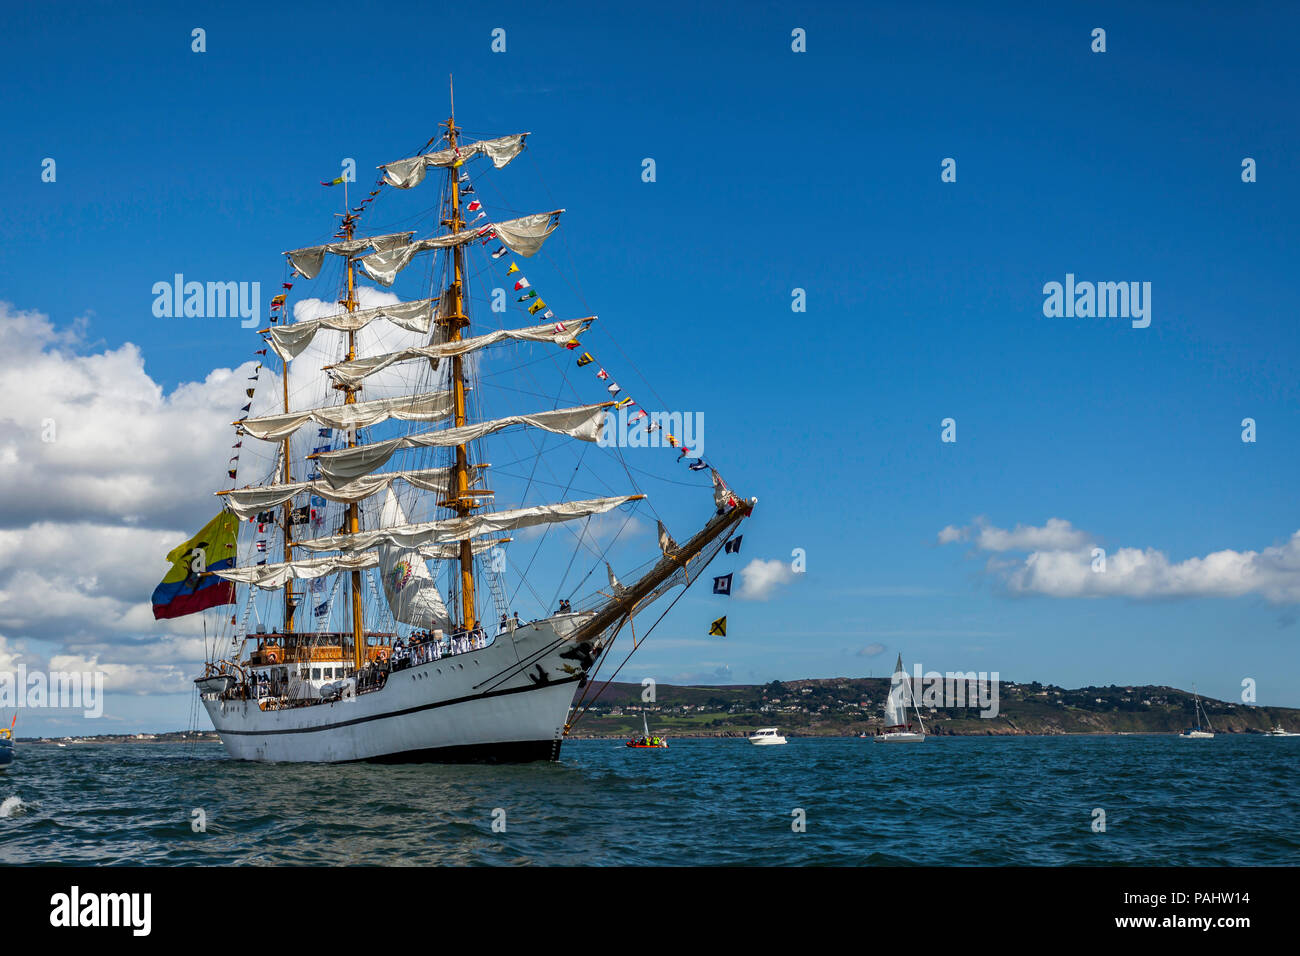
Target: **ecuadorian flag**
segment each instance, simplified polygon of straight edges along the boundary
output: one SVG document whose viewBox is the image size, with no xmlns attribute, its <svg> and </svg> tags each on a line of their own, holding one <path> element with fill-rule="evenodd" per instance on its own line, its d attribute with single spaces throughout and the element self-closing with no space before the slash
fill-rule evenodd
<svg viewBox="0 0 1300 956">
<path fill-rule="evenodd" d="M 168 619 L 186 615 L 219 605 L 235 603 L 234 583 L 207 572 L 234 567 L 235 562 L 238 519 L 234 514 L 224 511 L 215 517 L 195 536 L 170 552 L 166 558 L 173 565 L 151 597 L 155 619 Z"/>
</svg>

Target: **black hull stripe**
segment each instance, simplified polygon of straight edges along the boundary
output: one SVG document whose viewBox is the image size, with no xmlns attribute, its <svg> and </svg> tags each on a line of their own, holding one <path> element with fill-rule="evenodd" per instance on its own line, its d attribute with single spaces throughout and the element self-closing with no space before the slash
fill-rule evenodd
<svg viewBox="0 0 1300 956">
<path fill-rule="evenodd" d="M 520 763 L 558 760 L 559 742 L 547 740 L 532 741 L 517 741 L 489 744 L 460 745 L 401 752 L 368 758 L 358 762 L 392 764 L 407 763 Z"/>
<path fill-rule="evenodd" d="M 322 732 L 376 720 L 398 717 L 428 710 L 496 697 L 537 691 L 543 689 L 577 682 L 582 677 L 576 676 L 543 684 L 520 687 L 428 703 L 395 711 L 372 715 L 334 723 L 309 727 L 262 730 L 218 730 L 219 735 L 244 736 L 255 736 Z"/>
</svg>

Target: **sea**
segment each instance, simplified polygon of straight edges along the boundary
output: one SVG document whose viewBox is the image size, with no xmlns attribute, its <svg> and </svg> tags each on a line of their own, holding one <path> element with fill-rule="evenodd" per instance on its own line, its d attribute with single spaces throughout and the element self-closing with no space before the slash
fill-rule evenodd
<svg viewBox="0 0 1300 956">
<path fill-rule="evenodd" d="M 617 740 L 566 741 L 559 762 L 518 765 L 270 765 L 234 761 L 215 743 L 18 745 L 16 762 L 0 776 L 0 864 L 9 865 L 644 865 L 765 866 L 1164 865 L 1187 866 L 1300 864 L 1300 739 L 1227 734 L 1208 740 L 1137 736 L 941 737 L 910 745 L 884 745 L 861 739 L 791 738 L 786 746 L 754 747 L 742 739 L 672 739 L 667 750 L 629 749 Z"/>
</svg>

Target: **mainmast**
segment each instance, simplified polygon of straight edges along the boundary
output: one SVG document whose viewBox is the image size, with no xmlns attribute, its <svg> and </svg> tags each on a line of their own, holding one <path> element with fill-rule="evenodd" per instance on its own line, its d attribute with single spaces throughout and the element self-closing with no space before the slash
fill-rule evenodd
<svg viewBox="0 0 1300 956">
<path fill-rule="evenodd" d="M 364 645 L 361 570 L 352 570 L 351 575 L 351 598 L 353 623 L 354 665 L 358 672 L 364 664 Z M 349 255 L 346 260 L 347 287 L 345 299 L 341 302 L 349 313 L 355 312 L 356 306 L 354 259 Z M 346 527 L 347 534 L 356 534 L 359 530 L 359 503 L 355 500 L 348 505 Z M 356 393 L 360 388 L 360 384 L 335 384 L 334 387 L 345 391 L 344 405 L 356 404 Z M 352 240 L 354 229 L 354 218 L 349 212 L 344 214 L 342 230 L 346 240 Z M 348 362 L 356 359 L 356 330 L 348 330 Z M 356 447 L 357 429 L 348 430 L 347 447 Z"/>
<path fill-rule="evenodd" d="M 296 599 L 291 580 L 286 583 L 284 598 L 284 634 L 294 634 L 295 622 Z M 292 530 L 292 497 L 282 505 L 284 528 L 284 561 L 289 562 L 293 561 Z M 282 480 L 286 484 L 292 482 L 290 456 L 290 436 L 286 435 L 283 444 Z M 289 361 L 282 361 L 282 379 L 284 412 L 289 413 L 289 388 L 288 384 L 289 368 Z"/>
<path fill-rule="evenodd" d="M 463 248 L 457 244 L 452 251 L 453 274 L 449 291 L 451 314 L 445 317 L 447 328 L 447 341 L 454 342 L 462 338 L 461 331 L 470 324 L 464 312 L 463 275 Z M 467 630 L 476 627 L 474 567 L 472 544 L 468 539 L 459 542 L 459 560 L 461 571 L 461 627 Z M 462 444 L 455 446 L 454 486 L 456 495 L 443 503 L 461 517 L 468 515 L 479 506 L 469 493 L 470 476 L 467 445 Z M 454 397 L 455 427 L 461 427 L 467 423 L 465 396 L 466 392 L 463 358 L 457 354 L 452 360 L 452 382 Z M 465 225 L 460 211 L 459 162 L 449 167 L 451 187 L 451 204 L 450 217 L 441 221 L 455 234 Z M 450 116 L 446 124 L 449 145 L 454 151 L 457 147 L 459 129 L 454 124 L 454 98 Z"/>
</svg>

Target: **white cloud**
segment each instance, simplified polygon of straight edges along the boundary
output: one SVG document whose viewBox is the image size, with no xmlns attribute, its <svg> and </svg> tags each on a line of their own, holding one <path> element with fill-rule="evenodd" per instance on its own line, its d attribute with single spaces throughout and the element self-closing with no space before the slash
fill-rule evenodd
<svg viewBox="0 0 1300 956">
<path fill-rule="evenodd" d="M 0 527 L 26 527 L 41 521 L 88 521 L 156 527 L 182 527 L 206 511 L 209 516 L 217 509 L 194 490 L 211 487 L 224 468 L 234 436 L 230 423 L 238 416 L 255 363 L 210 372 L 203 381 L 181 384 L 168 395 L 146 374 L 140 349 L 130 343 L 101 352 L 85 352 L 84 322 L 60 332 L 40 313 L 15 311 L 8 303 L 0 303 L 0 352 L 7 358 L 0 368 L 0 393 L 23 397 L 0 410 Z"/>
<path fill-rule="evenodd" d="M 1004 530 L 991 525 L 986 518 L 978 518 L 970 530 L 974 535 L 976 546 L 982 550 L 995 552 L 1041 550 L 1064 550 L 1082 548 L 1091 542 L 1088 534 L 1073 527 L 1070 522 L 1059 518 L 1049 518 L 1045 525 L 1040 527 L 1017 524 L 1014 529 Z"/>
<path fill-rule="evenodd" d="M 794 574 L 787 562 L 780 559 L 767 560 L 755 558 L 740 571 L 742 584 L 736 596 L 744 599 L 755 600 L 767 600 L 779 586 L 786 584 L 793 579 Z"/>
<path fill-rule="evenodd" d="M 878 656 L 886 650 L 885 645 L 878 643 L 873 643 L 859 650 L 858 656 L 871 657 Z"/>
<path fill-rule="evenodd" d="M 1025 557 L 990 557 L 986 571 L 1003 582 L 1009 593 L 1069 598 L 1111 596 L 1147 599 L 1260 596 L 1273 603 L 1300 602 L 1300 530 L 1284 543 L 1255 551 L 1222 550 L 1176 562 L 1158 549 L 1125 547 L 1105 552 L 1104 565 L 1094 554 L 1096 538 L 1055 517 L 1041 527 L 1018 525 L 1008 532 L 978 518 L 962 537 L 950 534 L 951 526 L 940 533 L 940 543 L 971 538 L 976 548 L 997 555 L 1007 552 L 1029 552 Z"/>
<path fill-rule="evenodd" d="M 203 381 L 182 383 L 168 393 L 146 373 L 141 352 L 130 342 L 110 349 L 88 343 L 86 320 L 57 330 L 46 316 L 0 303 L 0 347 L 7 359 L 0 371 L 0 390 L 23 398 L 0 411 L 0 669 L 74 669 L 104 672 L 106 689 L 139 693 L 171 693 L 189 690 L 189 678 L 204 657 L 198 617 L 156 623 L 150 608 L 150 594 L 166 569 L 164 555 L 216 512 L 216 501 L 201 492 L 218 488 L 234 441 L 232 423 L 247 400 L 245 389 L 258 384 L 253 413 L 275 410 L 275 387 L 267 388 L 267 369 L 252 383 L 256 363 L 211 371 Z M 258 466 L 258 451 L 245 439 L 243 454 Z"/>
<path fill-rule="evenodd" d="M 1039 593 L 1057 597 L 1123 596 L 1139 598 L 1233 597 L 1257 594 L 1274 603 L 1300 602 L 1300 530 L 1285 543 L 1255 551 L 1223 550 L 1174 562 L 1163 552 L 1153 549 L 1122 548 L 1107 554 L 1105 571 L 1094 571 L 1091 551 L 1048 551 L 1031 553 L 1007 578 L 1008 587 L 1016 593 Z"/>
</svg>

